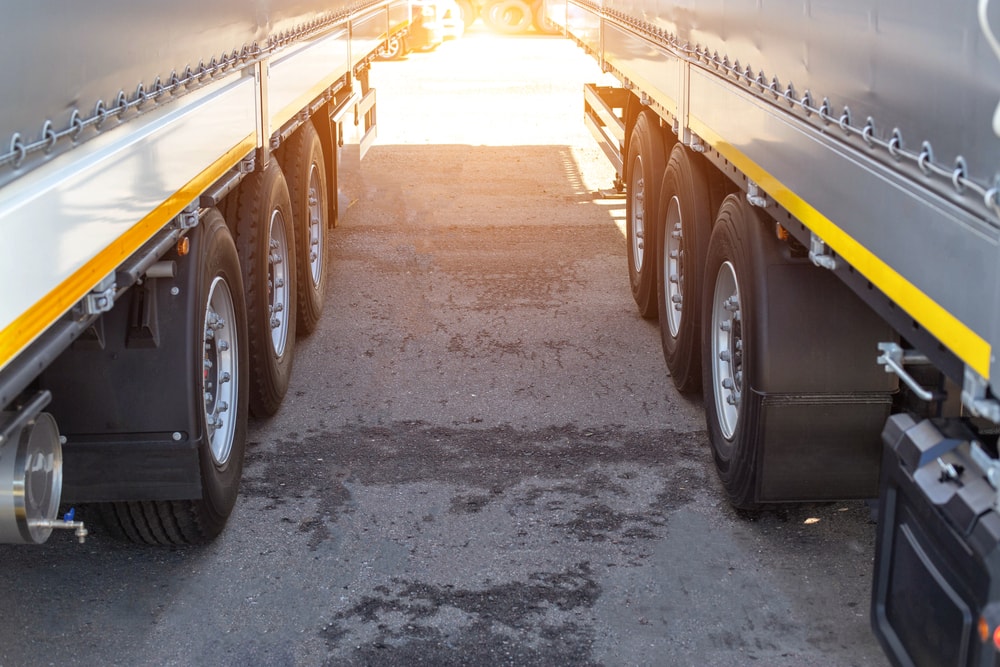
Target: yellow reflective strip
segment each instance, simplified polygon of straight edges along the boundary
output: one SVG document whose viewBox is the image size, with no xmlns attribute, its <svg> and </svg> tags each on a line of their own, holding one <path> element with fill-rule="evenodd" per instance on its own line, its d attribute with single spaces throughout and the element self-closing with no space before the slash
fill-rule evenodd
<svg viewBox="0 0 1000 667">
<path fill-rule="evenodd" d="M 36 304 L 17 318 L 0 332 L 0 369 L 6 366 L 10 361 L 78 302 L 106 276 L 111 273 L 220 177 L 247 154 L 256 147 L 256 135 L 252 134 L 224 154 L 209 167 L 185 185 L 60 284 Z"/>
<path fill-rule="evenodd" d="M 989 343 L 830 220 L 699 120 L 692 117 L 689 121 L 692 130 L 738 168 L 842 257 L 982 377 L 989 380 L 990 364 L 992 351 Z"/>
</svg>

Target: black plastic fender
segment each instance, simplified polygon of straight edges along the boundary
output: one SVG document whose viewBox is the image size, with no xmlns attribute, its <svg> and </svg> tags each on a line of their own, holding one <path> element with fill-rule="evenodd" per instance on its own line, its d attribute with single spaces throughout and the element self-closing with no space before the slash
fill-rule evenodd
<svg viewBox="0 0 1000 667">
<path fill-rule="evenodd" d="M 51 410 L 65 436 L 63 498 L 64 502 L 95 502 L 137 500 L 173 500 L 201 498 L 198 451 L 202 438 L 200 380 L 195 374 L 201 356 L 191 323 L 196 321 L 198 304 L 197 265 L 201 226 L 188 233 L 189 253 L 180 257 L 175 247 L 160 260 L 174 266 L 174 278 L 150 278 L 128 290 L 89 332 L 76 341 L 40 378 L 41 385 L 52 392 Z"/>
<path fill-rule="evenodd" d="M 709 432 L 719 472 L 733 505 L 752 510 L 764 503 L 874 497 L 877 493 L 881 428 L 891 408 L 896 379 L 876 364 L 879 342 L 897 339 L 890 327 L 829 271 L 814 266 L 799 248 L 778 240 L 773 223 L 742 199 L 734 195 L 723 202 L 709 247 L 703 298 L 704 384 Z M 741 396 L 734 433 L 727 438 L 719 420 L 719 397 L 712 348 L 712 312 L 717 270 L 723 260 L 732 264 L 738 277 L 742 320 Z"/>
</svg>

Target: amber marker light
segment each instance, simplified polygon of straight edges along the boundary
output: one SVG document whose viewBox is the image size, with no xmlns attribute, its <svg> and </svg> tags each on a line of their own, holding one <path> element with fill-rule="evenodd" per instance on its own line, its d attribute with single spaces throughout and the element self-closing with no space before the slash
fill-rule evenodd
<svg viewBox="0 0 1000 667">
<path fill-rule="evenodd" d="M 985 618 L 981 616 L 978 621 L 977 628 L 978 632 L 981 642 L 985 644 L 989 639 L 990 632 L 989 631 L 989 625 Z"/>
<path fill-rule="evenodd" d="M 187 237 L 183 237 L 178 241 L 176 250 L 178 255 L 182 257 L 187 255 L 190 250 L 190 239 Z"/>
</svg>

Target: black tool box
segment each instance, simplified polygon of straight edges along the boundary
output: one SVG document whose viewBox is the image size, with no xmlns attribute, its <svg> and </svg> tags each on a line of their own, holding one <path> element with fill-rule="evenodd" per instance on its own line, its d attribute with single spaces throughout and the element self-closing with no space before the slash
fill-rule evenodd
<svg viewBox="0 0 1000 667">
<path fill-rule="evenodd" d="M 1000 512 L 997 508 L 997 491 L 987 478 L 996 442 L 984 442 L 959 420 L 915 420 L 907 414 L 891 416 L 883 432 L 884 449 L 872 607 L 872 627 L 893 663 L 900 666 L 1000 666 Z M 1000 481 L 1000 466 L 995 473 Z"/>
</svg>

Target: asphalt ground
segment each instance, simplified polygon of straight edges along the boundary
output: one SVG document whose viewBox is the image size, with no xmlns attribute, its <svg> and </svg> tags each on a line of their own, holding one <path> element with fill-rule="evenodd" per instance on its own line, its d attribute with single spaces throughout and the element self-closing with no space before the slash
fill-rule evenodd
<svg viewBox="0 0 1000 667">
<path fill-rule="evenodd" d="M 615 174 L 583 126 L 581 83 L 601 77 L 595 63 L 572 43 L 559 37 L 500 37 L 476 28 L 462 39 L 372 69 L 378 93 L 379 141 L 359 167 L 346 149 L 340 196 L 346 211 L 332 237 L 327 306 L 318 331 L 298 343 L 292 387 L 278 415 L 253 424 L 241 497 L 226 532 L 209 546 L 175 549 L 143 548 L 115 542 L 96 525 L 85 546 L 59 534 L 42 548 L 1 547 L 0 665 L 679 665 L 854 666 L 886 664 L 869 628 L 868 611 L 875 528 L 864 503 L 813 504 L 749 516 L 731 511 L 713 470 L 700 399 L 677 395 L 665 370 L 656 325 L 639 317 L 629 294 L 623 224 L 624 200 L 607 195 Z"/>
</svg>

